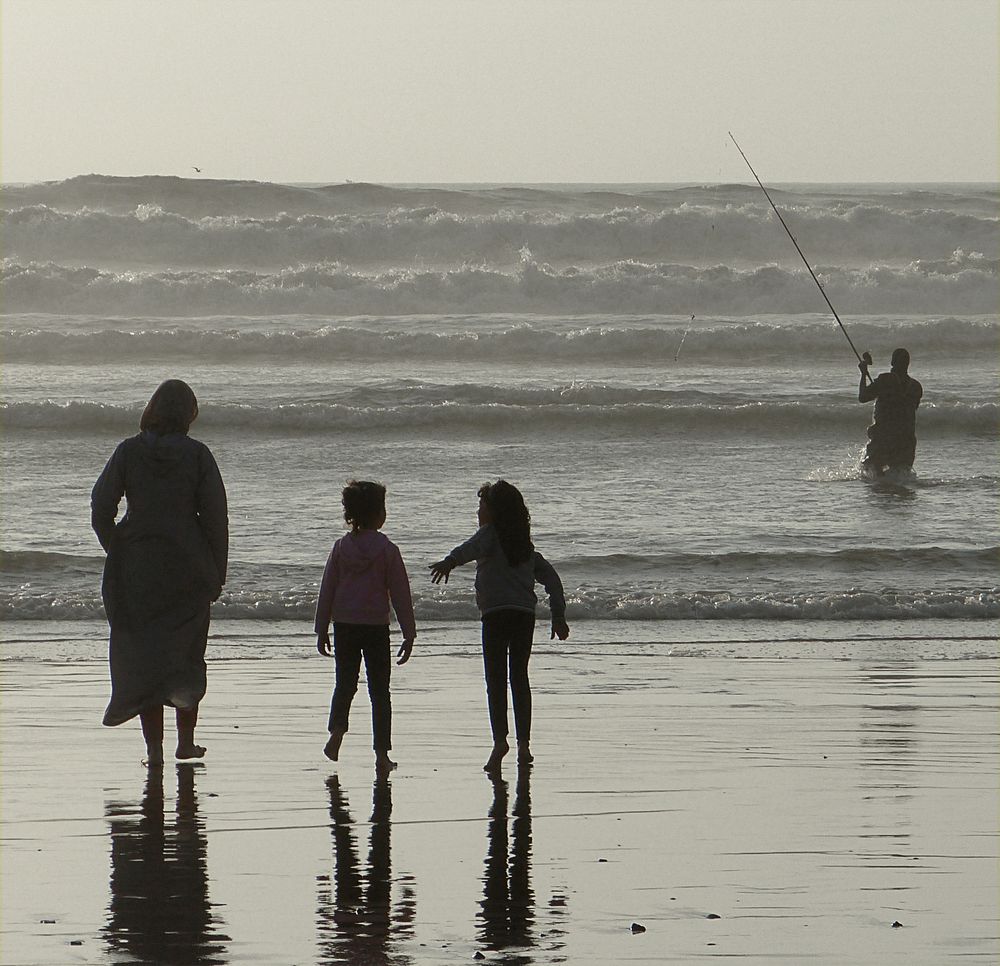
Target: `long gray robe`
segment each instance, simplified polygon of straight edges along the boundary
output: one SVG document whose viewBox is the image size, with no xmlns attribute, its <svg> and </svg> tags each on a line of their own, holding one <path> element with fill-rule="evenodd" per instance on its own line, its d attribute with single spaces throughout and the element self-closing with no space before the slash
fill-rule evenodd
<svg viewBox="0 0 1000 966">
<path fill-rule="evenodd" d="M 107 555 L 101 592 L 110 626 L 110 663 L 112 694 L 103 723 L 113 727 L 161 704 L 193 709 L 207 690 L 205 656 L 211 602 L 218 598 L 226 578 L 228 551 L 228 520 L 226 491 L 215 460 L 207 446 L 183 434 L 156 435 L 147 431 L 120 443 L 92 490 L 92 525 Z M 116 525 L 115 520 L 122 495 L 127 499 L 127 512 Z"/>
</svg>

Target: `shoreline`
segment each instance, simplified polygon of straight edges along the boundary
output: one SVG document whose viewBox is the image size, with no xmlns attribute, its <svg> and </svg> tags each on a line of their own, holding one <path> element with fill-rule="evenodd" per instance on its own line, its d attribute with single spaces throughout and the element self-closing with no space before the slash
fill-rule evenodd
<svg viewBox="0 0 1000 966">
<path fill-rule="evenodd" d="M 547 619 L 539 614 L 535 634 L 534 653 L 584 659 L 592 650 L 626 649 L 640 656 L 802 660 L 949 660 L 957 658 L 993 661 L 1000 658 L 995 619 L 987 617 L 872 620 L 862 619 L 749 619 L 745 618 L 617 620 L 573 619 L 570 640 L 563 642 L 549 640 Z M 106 663 L 108 626 L 104 617 L 84 620 L 6 619 L 0 629 L 0 662 Z M 311 620 L 212 618 L 207 652 L 209 663 L 286 659 L 317 659 Z M 479 620 L 420 621 L 414 654 L 451 652 L 478 659 L 480 638 Z M 398 626 L 392 625 L 392 641 L 399 638 Z"/>
</svg>

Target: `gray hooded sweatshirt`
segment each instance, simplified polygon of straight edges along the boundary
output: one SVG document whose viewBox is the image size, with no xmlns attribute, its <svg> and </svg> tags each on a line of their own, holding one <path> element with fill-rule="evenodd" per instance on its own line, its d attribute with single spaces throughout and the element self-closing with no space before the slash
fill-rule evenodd
<svg viewBox="0 0 1000 966">
<path fill-rule="evenodd" d="M 495 527 L 490 523 L 480 529 L 468 540 L 451 551 L 448 555 L 458 565 L 477 560 L 475 584 L 477 604 L 483 615 L 499 610 L 510 609 L 534 613 L 538 601 L 533 587 L 536 581 L 542 584 L 547 592 L 553 621 L 565 621 L 565 598 L 560 578 L 552 565 L 536 550 L 528 559 L 515 566 L 509 564 L 501 546 Z"/>
</svg>

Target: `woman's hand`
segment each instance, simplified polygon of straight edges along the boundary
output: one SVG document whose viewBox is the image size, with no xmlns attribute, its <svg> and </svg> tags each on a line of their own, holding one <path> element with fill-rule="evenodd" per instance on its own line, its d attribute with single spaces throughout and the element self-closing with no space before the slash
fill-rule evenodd
<svg viewBox="0 0 1000 966">
<path fill-rule="evenodd" d="M 408 662 L 411 655 L 414 642 L 412 639 L 404 639 L 397 653 L 397 665 L 402 665 Z"/>
<path fill-rule="evenodd" d="M 325 631 L 317 634 L 317 649 L 320 654 L 324 656 L 331 656 L 332 652 L 329 631 Z"/>
<path fill-rule="evenodd" d="M 569 636 L 570 630 L 568 624 L 563 620 L 560 621 L 552 620 L 550 640 L 557 637 L 561 640 L 566 640 Z"/>
<path fill-rule="evenodd" d="M 449 556 L 442 560 L 429 566 L 432 577 L 432 583 L 437 584 L 443 582 L 448 583 L 449 574 L 455 566 L 455 562 Z"/>
</svg>

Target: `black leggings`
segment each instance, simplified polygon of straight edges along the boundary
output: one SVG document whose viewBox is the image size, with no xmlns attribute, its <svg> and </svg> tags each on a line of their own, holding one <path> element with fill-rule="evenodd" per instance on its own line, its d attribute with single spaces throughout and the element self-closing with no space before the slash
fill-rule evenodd
<svg viewBox="0 0 1000 966">
<path fill-rule="evenodd" d="M 504 609 L 485 614 L 482 619 L 482 643 L 487 694 L 491 728 L 494 742 L 505 741 L 509 733 L 507 709 L 508 662 L 509 666 L 511 693 L 517 739 L 522 742 L 530 741 L 532 702 L 528 673 L 535 619 L 534 613 L 511 609 Z"/>
<path fill-rule="evenodd" d="M 332 700 L 328 730 L 347 732 L 351 705 L 357 690 L 362 658 L 365 664 L 367 684 L 372 708 L 373 747 L 376 753 L 391 750 L 391 716 L 390 683 L 391 661 L 388 625 L 366 625 L 334 622 L 334 650 L 336 670 L 336 682 Z"/>
</svg>

